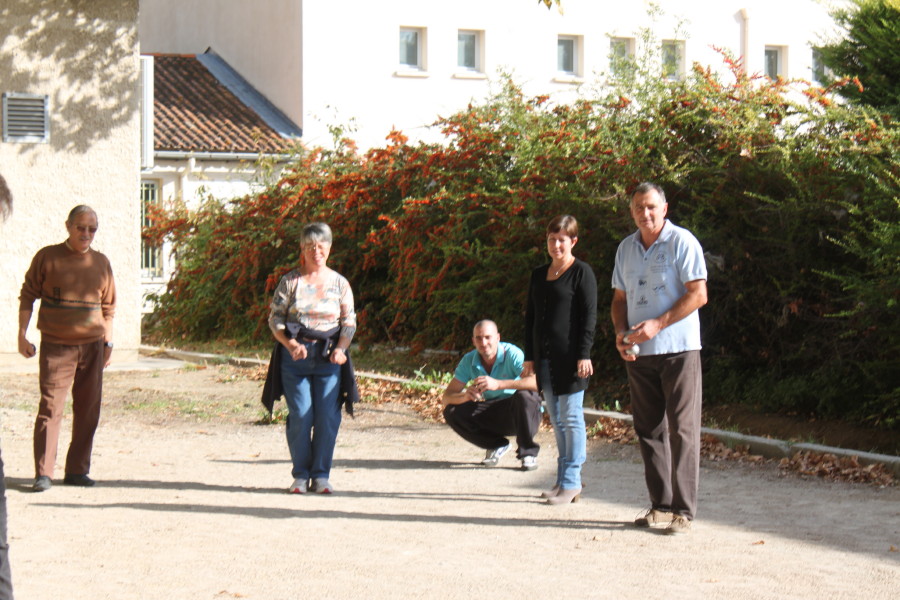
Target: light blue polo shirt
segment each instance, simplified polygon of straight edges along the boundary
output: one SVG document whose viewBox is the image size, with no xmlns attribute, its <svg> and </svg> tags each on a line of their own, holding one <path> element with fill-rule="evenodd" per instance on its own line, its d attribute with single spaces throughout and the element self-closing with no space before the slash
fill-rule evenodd
<svg viewBox="0 0 900 600">
<path fill-rule="evenodd" d="M 702 247 L 693 234 L 666 219 L 659 237 L 649 249 L 645 250 L 638 231 L 624 239 L 618 247 L 612 279 L 612 288 L 626 291 L 629 328 L 648 319 L 655 318 L 671 308 L 687 291 L 683 283 L 708 278 Z M 696 310 L 682 320 L 663 329 L 656 337 L 639 345 L 641 355 L 657 355 L 701 349 L 699 312 Z"/>
<path fill-rule="evenodd" d="M 512 344 L 500 341 L 498 345 L 497 357 L 490 373 L 486 372 L 477 350 L 473 350 L 464 355 L 457 367 L 454 374 L 455 379 L 466 385 L 476 377 L 487 375 L 495 379 L 506 380 L 515 380 L 519 379 L 523 368 L 524 354 L 522 350 Z M 483 395 L 485 399 L 489 400 L 501 398 L 513 395 L 516 390 L 507 389 L 485 391 Z"/>
</svg>

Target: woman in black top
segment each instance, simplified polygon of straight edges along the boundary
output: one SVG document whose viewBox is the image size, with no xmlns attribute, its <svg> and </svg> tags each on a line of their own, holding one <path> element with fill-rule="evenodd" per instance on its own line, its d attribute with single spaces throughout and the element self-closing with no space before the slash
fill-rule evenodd
<svg viewBox="0 0 900 600">
<path fill-rule="evenodd" d="M 578 238 L 577 220 L 568 214 L 553 218 L 547 228 L 547 249 L 552 262 L 532 271 L 527 303 L 523 377 L 535 373 L 547 407 L 556 438 L 559 453 L 556 483 L 552 489 L 542 494 L 549 504 L 562 504 L 577 501 L 581 491 L 581 467 L 586 458 L 586 434 L 582 402 L 589 379 L 593 372 L 590 356 L 596 322 L 597 284 L 591 266 L 571 255 Z"/>
</svg>

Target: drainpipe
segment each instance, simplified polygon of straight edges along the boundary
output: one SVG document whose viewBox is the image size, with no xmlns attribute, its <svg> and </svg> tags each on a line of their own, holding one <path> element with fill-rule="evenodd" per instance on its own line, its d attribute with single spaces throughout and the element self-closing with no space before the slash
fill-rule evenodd
<svg viewBox="0 0 900 600">
<path fill-rule="evenodd" d="M 195 157 L 189 156 L 187 162 L 187 166 L 182 169 L 179 180 L 180 192 L 180 197 L 183 202 L 188 202 L 188 198 L 186 192 L 191 174 L 195 171 L 196 165 Z"/>
<path fill-rule="evenodd" d="M 743 70 L 745 74 L 749 73 L 749 52 L 750 48 L 749 39 L 749 23 L 750 19 L 749 10 L 746 8 L 742 8 L 739 12 L 741 19 L 741 50 Z"/>
</svg>

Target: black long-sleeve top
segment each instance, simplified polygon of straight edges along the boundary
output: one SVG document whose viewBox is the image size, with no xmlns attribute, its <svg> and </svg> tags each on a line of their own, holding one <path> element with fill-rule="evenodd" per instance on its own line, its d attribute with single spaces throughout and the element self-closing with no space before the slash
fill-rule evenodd
<svg viewBox="0 0 900 600">
<path fill-rule="evenodd" d="M 576 258 L 573 264 L 555 281 L 547 281 L 549 264 L 534 269 L 531 275 L 526 309 L 525 360 L 534 361 L 539 387 L 543 389 L 548 386 L 556 394 L 570 394 L 587 389 L 588 379 L 577 376 L 577 361 L 583 359 L 589 359 L 593 342 L 597 316 L 597 285 L 595 276 L 590 265 Z M 539 367 L 542 360 L 549 360 L 549 373 Z"/>
</svg>

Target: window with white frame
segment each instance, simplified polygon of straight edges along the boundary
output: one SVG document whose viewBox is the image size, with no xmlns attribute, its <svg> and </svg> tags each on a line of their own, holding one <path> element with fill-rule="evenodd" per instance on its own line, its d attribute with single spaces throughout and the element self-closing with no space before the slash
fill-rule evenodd
<svg viewBox="0 0 900 600">
<path fill-rule="evenodd" d="M 634 62 L 634 54 L 635 42 L 634 38 L 610 37 L 609 68 L 610 73 L 615 76 L 623 76 Z"/>
<path fill-rule="evenodd" d="M 681 79 L 684 75 L 684 42 L 677 40 L 663 40 L 661 47 L 661 60 L 662 74 L 664 78 L 673 81 Z"/>
<path fill-rule="evenodd" d="M 425 62 L 425 29 L 421 28 L 401 27 L 399 34 L 399 64 L 402 69 L 424 71 L 426 67 Z"/>
<path fill-rule="evenodd" d="M 49 129 L 49 97 L 45 95 L 9 92 L 2 95 L 2 129 L 4 142 L 39 143 L 48 143 L 50 134 Z"/>
<path fill-rule="evenodd" d="M 163 277 L 162 254 L 161 247 L 149 244 L 141 240 L 141 275 L 145 278 L 159 278 Z M 150 208 L 160 206 L 159 184 L 155 181 L 143 180 L 141 184 L 141 224 L 142 228 L 152 225 L 152 220 L 150 216 Z"/>
<path fill-rule="evenodd" d="M 766 76 L 773 80 L 786 76 L 785 68 L 786 48 L 779 46 L 766 46 L 764 53 L 764 72 Z"/>
<path fill-rule="evenodd" d="M 482 58 L 483 48 L 483 32 L 474 30 L 458 30 L 458 38 L 457 67 L 462 71 L 483 72 Z"/>
<path fill-rule="evenodd" d="M 813 82 L 820 85 L 824 85 L 828 80 L 832 78 L 832 74 L 825 64 L 823 58 L 822 53 L 818 48 L 813 48 L 811 58 L 811 76 Z"/>
<path fill-rule="evenodd" d="M 558 74 L 569 77 L 579 77 L 581 73 L 581 37 L 570 35 L 559 35 L 557 45 L 557 70 Z"/>
</svg>

